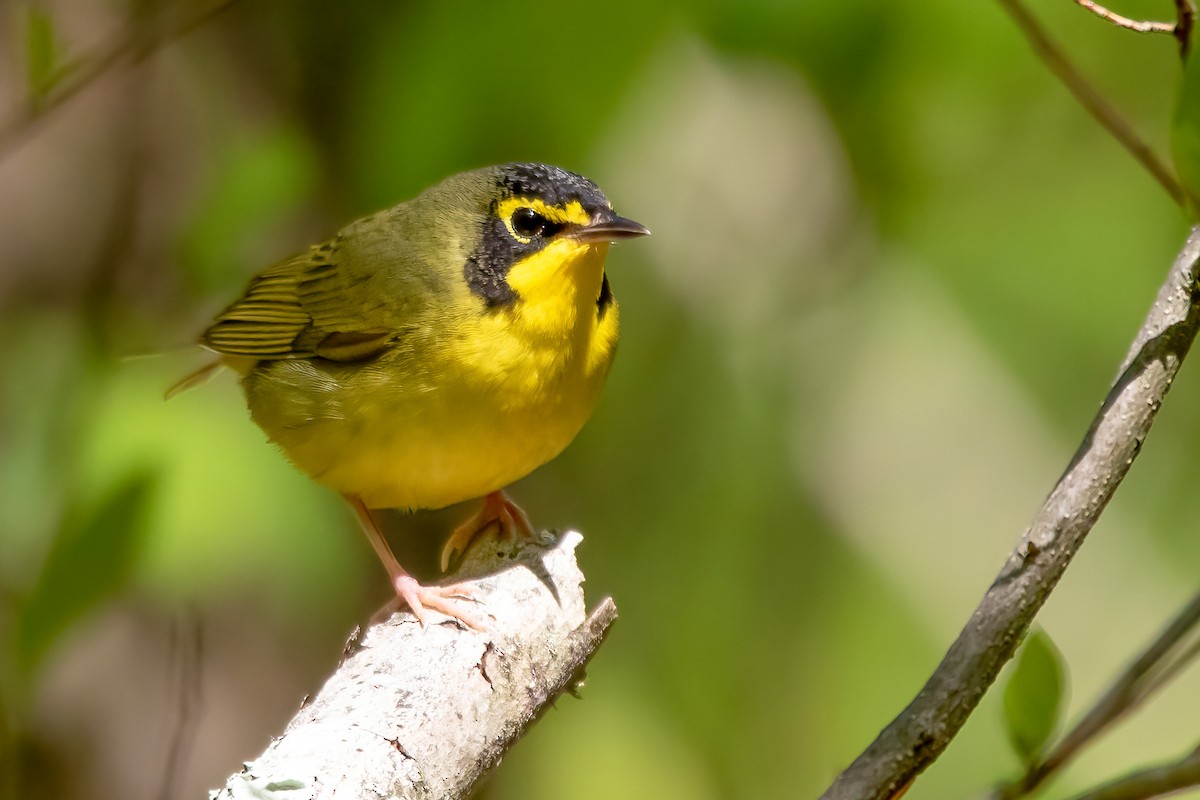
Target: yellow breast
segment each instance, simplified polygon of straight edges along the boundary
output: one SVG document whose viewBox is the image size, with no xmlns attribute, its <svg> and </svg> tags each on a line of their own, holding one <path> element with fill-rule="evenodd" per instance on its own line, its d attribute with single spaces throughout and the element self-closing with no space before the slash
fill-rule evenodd
<svg viewBox="0 0 1200 800">
<path fill-rule="evenodd" d="M 263 362 L 243 379 L 255 420 L 302 470 L 339 492 L 360 496 L 369 507 L 437 508 L 497 491 L 555 457 L 571 442 L 593 410 L 611 362 L 618 335 L 618 312 L 615 302 L 600 303 L 607 246 L 561 240 L 514 266 L 506 277 L 518 300 L 490 310 L 466 290 L 448 302 L 441 316 L 425 319 L 391 351 L 368 364 L 339 364 L 319 359 Z"/>
</svg>

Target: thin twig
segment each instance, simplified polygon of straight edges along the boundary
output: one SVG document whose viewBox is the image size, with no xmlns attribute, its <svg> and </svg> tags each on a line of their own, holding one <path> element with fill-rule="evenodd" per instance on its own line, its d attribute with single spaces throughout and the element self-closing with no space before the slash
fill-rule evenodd
<svg viewBox="0 0 1200 800">
<path fill-rule="evenodd" d="M 1146 800 L 1171 794 L 1200 784 L 1200 751 L 1194 751 L 1187 756 L 1175 762 L 1138 771 L 1076 796 L 1073 800 Z"/>
<path fill-rule="evenodd" d="M 1015 650 L 1021 636 L 1049 596 L 1138 455 L 1162 401 L 1200 328 L 1200 307 L 1194 302 L 1200 259 L 1200 226 L 1193 228 L 1132 345 L 1115 382 L 1071 462 L 945 657 L 912 702 L 838 778 L 823 795 L 824 800 L 885 800 L 892 797 L 939 756 L 966 721 Z"/>
<path fill-rule="evenodd" d="M 999 0 L 1001 6 L 1009 13 L 1031 44 L 1038 55 L 1084 107 L 1151 174 L 1178 205 L 1185 206 L 1186 200 L 1185 194 L 1172 172 L 1121 116 L 1079 72 L 1028 10 L 1017 0 Z"/>
<path fill-rule="evenodd" d="M 159 800 L 169 800 L 176 795 L 175 788 L 181 781 L 196 732 L 196 720 L 202 699 L 202 673 L 204 656 L 202 619 L 195 607 L 184 611 L 184 616 L 175 620 L 171 628 L 170 645 L 175 692 L 174 718 L 172 722 L 158 795 Z"/>
<path fill-rule="evenodd" d="M 167 44 L 175 41 L 199 27 L 230 7 L 239 0 L 216 0 L 213 5 L 193 18 L 161 34 L 148 36 L 140 25 L 131 22 L 128 31 L 106 47 L 77 59 L 63 68 L 64 79 L 35 103 L 26 103 L 22 110 L 14 112 L 0 124 L 0 159 L 9 154 L 38 122 L 92 85 L 99 79 L 120 66 L 138 64 Z"/>
<path fill-rule="evenodd" d="M 1088 712 L 1061 740 L 1044 760 L 1035 766 L 1020 780 L 997 791 L 996 798 L 1016 798 L 1028 794 L 1069 763 L 1086 745 L 1134 710 L 1164 685 L 1197 655 L 1197 641 L 1183 647 L 1187 637 L 1195 632 L 1200 623 L 1200 594 L 1196 594 L 1172 621 L 1121 674 Z"/>
<path fill-rule="evenodd" d="M 1142 33 L 1167 33 L 1172 35 L 1179 44 L 1181 58 L 1186 58 L 1190 44 L 1190 36 L 1197 10 L 1191 0 L 1175 0 L 1176 18 L 1175 23 L 1139 20 L 1135 20 L 1116 13 L 1090 0 L 1075 0 L 1076 3 L 1099 17 L 1120 27 Z"/>
<path fill-rule="evenodd" d="M 1090 0 L 1074 0 L 1077 4 L 1098 16 L 1120 27 L 1142 33 L 1163 33 L 1174 34 L 1176 27 L 1175 23 L 1139 20 L 1134 20 L 1116 13 Z"/>
</svg>

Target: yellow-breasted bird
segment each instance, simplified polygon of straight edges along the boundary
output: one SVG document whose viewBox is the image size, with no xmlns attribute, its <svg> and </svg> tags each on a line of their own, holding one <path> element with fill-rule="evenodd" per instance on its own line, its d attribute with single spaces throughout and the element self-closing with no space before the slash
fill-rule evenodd
<svg viewBox="0 0 1200 800">
<path fill-rule="evenodd" d="M 454 603 L 460 587 L 419 584 L 397 561 L 371 515 L 371 508 L 432 509 L 483 496 L 484 508 L 453 531 L 443 551 L 442 566 L 484 528 L 497 522 L 505 534 L 533 535 L 527 516 L 501 490 L 561 453 L 593 411 L 610 366 L 618 336 L 618 310 L 603 266 L 610 242 L 649 234 L 645 226 L 615 214 L 601 189 L 583 176 L 543 164 L 515 163 L 456 174 L 409 201 L 349 224 L 332 238 L 261 272 L 203 334 L 202 343 L 222 357 L 195 377 L 223 364 L 238 371 L 252 418 L 301 470 L 347 497 L 398 593 L 424 624 L 429 607 L 478 627 L 480 623 Z"/>
</svg>

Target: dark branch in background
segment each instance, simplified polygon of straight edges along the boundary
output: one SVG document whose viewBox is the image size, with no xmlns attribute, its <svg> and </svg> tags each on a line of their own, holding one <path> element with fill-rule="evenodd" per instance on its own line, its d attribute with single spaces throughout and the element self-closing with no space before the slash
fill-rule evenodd
<svg viewBox="0 0 1200 800">
<path fill-rule="evenodd" d="M 171 625 L 170 650 L 175 691 L 175 699 L 166 755 L 163 761 L 163 772 L 157 796 L 159 800 L 171 800 L 175 796 L 174 783 L 184 773 L 196 730 L 196 721 L 202 701 L 201 673 L 204 656 L 202 619 L 194 608 L 189 608 Z"/>
<path fill-rule="evenodd" d="M 1190 49 L 1191 36 L 1195 21 L 1197 11 L 1193 0 L 1175 0 L 1177 20 L 1174 34 L 1179 43 L 1181 58 L 1187 58 Z"/>
<path fill-rule="evenodd" d="M 1172 172 L 1121 116 L 1078 71 L 1044 29 L 1018 0 L 999 0 L 1000 5 L 1009 13 L 1031 44 L 1037 54 L 1092 116 L 1121 143 L 1140 164 L 1151 174 L 1178 205 L 1186 207 L 1185 193 Z"/>
<path fill-rule="evenodd" d="M 1193 786 L 1200 785 L 1200 748 L 1179 761 L 1135 772 L 1096 789 L 1077 796 L 1072 800 L 1145 800 L 1168 795 Z"/>
<path fill-rule="evenodd" d="M 835 781 L 823 796 L 827 800 L 884 800 L 893 796 L 939 756 L 965 722 L 1015 650 L 1022 635 L 1041 608 L 1134 461 L 1169 388 L 1200 327 L 1200 310 L 1195 301 L 1200 244 L 1200 229 L 1193 227 L 1101 408 L 1067 468 L 953 645 L 917 697 Z"/>
<path fill-rule="evenodd" d="M 0 124 L 0 159 L 9 154 L 33 128 L 41 120 L 92 85 L 99 79 L 119 67 L 138 64 L 164 46 L 173 42 L 199 27 L 230 7 L 239 0 L 217 0 L 212 6 L 191 19 L 161 32 L 147 31 L 142 23 L 131 22 L 128 30 L 107 46 L 87 55 L 79 57 L 64 67 L 64 78 L 35 102 L 27 102 L 22 110 L 14 112 Z"/>
<path fill-rule="evenodd" d="M 1060 741 L 1041 763 L 1034 764 L 1020 780 L 997 791 L 995 800 L 1008 800 L 1029 794 L 1046 780 L 1069 763 L 1081 749 L 1139 706 L 1164 685 L 1200 653 L 1200 638 L 1195 635 L 1200 627 L 1200 594 L 1197 594 L 1158 637 L 1127 668 L 1081 720 Z M 1193 769 L 1196 778 L 1194 782 L 1200 782 L 1200 771 Z M 1183 778 L 1177 771 L 1173 776 L 1176 781 Z"/>
</svg>

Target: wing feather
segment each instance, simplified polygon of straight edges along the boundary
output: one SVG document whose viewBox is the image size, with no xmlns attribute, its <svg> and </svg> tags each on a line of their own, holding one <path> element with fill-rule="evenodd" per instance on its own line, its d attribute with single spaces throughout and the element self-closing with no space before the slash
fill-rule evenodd
<svg viewBox="0 0 1200 800">
<path fill-rule="evenodd" d="M 391 346 L 395 330 L 380 314 L 347 313 L 350 308 L 357 311 L 354 294 L 350 289 L 356 282 L 347 280 L 338 263 L 338 238 L 269 268 L 252 279 L 243 296 L 220 314 L 202 337 L 203 344 L 222 354 L 270 360 L 320 357 L 340 361 L 357 361 L 373 358 Z"/>
</svg>

